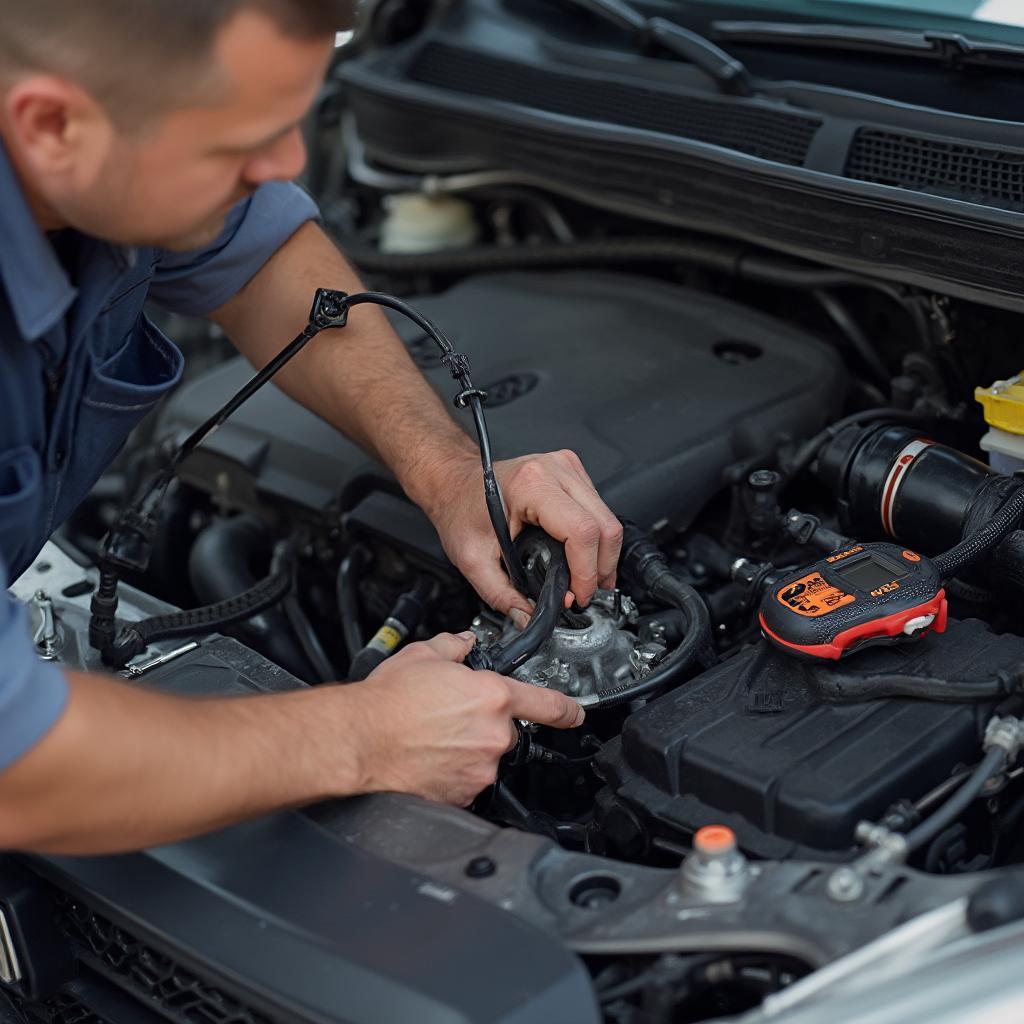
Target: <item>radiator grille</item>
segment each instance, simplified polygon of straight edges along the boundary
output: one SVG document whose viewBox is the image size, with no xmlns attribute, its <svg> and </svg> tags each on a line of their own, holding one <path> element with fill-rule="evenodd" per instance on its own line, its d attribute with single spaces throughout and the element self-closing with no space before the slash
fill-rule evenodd
<svg viewBox="0 0 1024 1024">
<path fill-rule="evenodd" d="M 157 951 L 125 930 L 66 894 L 59 893 L 56 899 L 59 927 L 71 942 L 78 958 L 102 976 L 114 980 L 150 1008 L 182 1024 L 270 1024 L 269 1018 L 255 1011 L 171 958 Z M 85 1019 L 54 1022 L 56 1024 L 98 1024 Z"/>
<path fill-rule="evenodd" d="M 24 1024 L 109 1024 L 106 1018 L 99 1015 L 78 999 L 76 995 L 67 991 L 43 1002 L 31 1002 L 17 997 L 11 998 L 11 1004 Z"/>
<path fill-rule="evenodd" d="M 846 175 L 852 179 L 882 184 L 1015 211 L 1024 211 L 1024 151 L 1002 150 L 968 143 L 942 140 L 875 129 L 861 129 L 856 136 L 847 162 Z"/>
<path fill-rule="evenodd" d="M 821 121 L 814 117 L 742 103 L 691 97 L 644 85 L 582 79 L 576 75 L 543 69 L 435 42 L 425 46 L 415 58 L 407 74 L 413 81 L 470 95 L 603 123 L 648 130 L 707 143 L 784 164 L 801 165 Z"/>
</svg>

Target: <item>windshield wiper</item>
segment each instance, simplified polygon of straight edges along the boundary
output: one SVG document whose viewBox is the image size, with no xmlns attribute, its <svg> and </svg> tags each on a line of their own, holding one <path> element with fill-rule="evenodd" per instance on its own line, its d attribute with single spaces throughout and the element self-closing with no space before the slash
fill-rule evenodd
<svg viewBox="0 0 1024 1024">
<path fill-rule="evenodd" d="M 930 60 L 957 71 L 969 68 L 1009 70 L 1024 70 L 1024 46 L 973 39 L 958 33 L 928 30 L 919 32 L 915 31 L 859 26 L 751 21 L 718 21 L 713 23 L 714 37 L 748 45 L 787 46 L 888 54 Z"/>
<path fill-rule="evenodd" d="M 623 0 L 556 0 L 561 6 L 569 6 L 584 10 L 630 35 L 638 49 L 643 53 L 654 54 L 665 51 L 694 65 L 708 76 L 722 92 L 743 96 L 754 95 L 754 87 L 748 72 L 742 63 L 703 36 L 682 27 L 664 18 L 656 17 L 649 18 Z"/>
</svg>

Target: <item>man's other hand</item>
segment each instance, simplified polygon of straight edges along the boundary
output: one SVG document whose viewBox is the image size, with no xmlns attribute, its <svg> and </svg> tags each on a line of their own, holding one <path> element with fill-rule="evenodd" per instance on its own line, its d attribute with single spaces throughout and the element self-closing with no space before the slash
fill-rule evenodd
<svg viewBox="0 0 1024 1024">
<path fill-rule="evenodd" d="M 565 450 L 551 453 L 527 456 L 495 463 L 495 469 L 508 514 L 511 536 L 516 537 L 526 523 L 538 526 L 555 539 L 564 542 L 571 575 L 567 606 L 575 599 L 580 605 L 587 605 L 598 587 L 613 589 L 622 539 L 622 526 L 601 499 L 576 453 Z M 445 494 L 428 511 L 448 556 L 487 604 L 502 614 L 517 609 L 530 615 L 530 602 L 515 590 L 502 566 L 499 549 L 487 512 L 479 460 L 469 456 L 461 460 L 451 471 Z"/>
<path fill-rule="evenodd" d="M 359 792 L 395 791 L 419 795 L 440 802 L 464 807 L 496 779 L 499 759 L 516 743 L 515 718 L 564 729 L 582 724 L 584 711 L 574 700 L 556 691 L 539 688 L 489 672 L 474 671 L 460 664 L 474 645 L 473 635 L 440 634 L 429 641 L 411 644 L 378 667 L 365 681 L 340 688 L 347 702 L 346 724 L 358 753 Z"/>
</svg>

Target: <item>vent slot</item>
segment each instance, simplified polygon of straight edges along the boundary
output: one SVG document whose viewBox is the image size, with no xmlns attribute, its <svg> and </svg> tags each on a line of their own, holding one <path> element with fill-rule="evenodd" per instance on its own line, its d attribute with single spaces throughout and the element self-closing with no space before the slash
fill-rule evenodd
<svg viewBox="0 0 1024 1024">
<path fill-rule="evenodd" d="M 416 56 L 407 74 L 410 79 L 425 85 L 583 119 L 651 131 L 710 144 L 779 163 L 802 166 L 814 134 L 822 123 L 818 118 L 743 103 L 698 98 L 647 86 L 585 79 L 569 73 L 556 72 L 435 42 L 426 45 Z"/>
<path fill-rule="evenodd" d="M 861 129 L 857 133 L 848 158 L 846 176 L 856 180 L 875 183 L 1024 213 L 1024 151 L 1002 150 L 965 142 L 939 140 L 907 133 L 897 133 L 875 129 Z"/>
<path fill-rule="evenodd" d="M 56 893 L 55 897 L 58 925 L 70 941 L 79 960 L 103 977 L 114 982 L 149 1008 L 179 1024 L 271 1024 L 268 1017 L 248 1007 L 216 985 L 200 978 L 197 974 L 64 893 Z M 57 1020 L 53 1024 L 98 1024 L 87 1018 L 83 1020 Z"/>
</svg>

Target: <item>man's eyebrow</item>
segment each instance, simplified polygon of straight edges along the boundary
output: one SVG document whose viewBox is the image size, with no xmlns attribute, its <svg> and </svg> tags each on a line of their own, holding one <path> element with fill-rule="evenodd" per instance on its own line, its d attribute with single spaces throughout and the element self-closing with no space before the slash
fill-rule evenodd
<svg viewBox="0 0 1024 1024">
<path fill-rule="evenodd" d="M 229 145 L 224 148 L 233 152 L 244 152 L 260 150 L 283 138 L 291 132 L 302 123 L 301 118 L 275 131 L 262 139 L 249 143 Z"/>
</svg>

